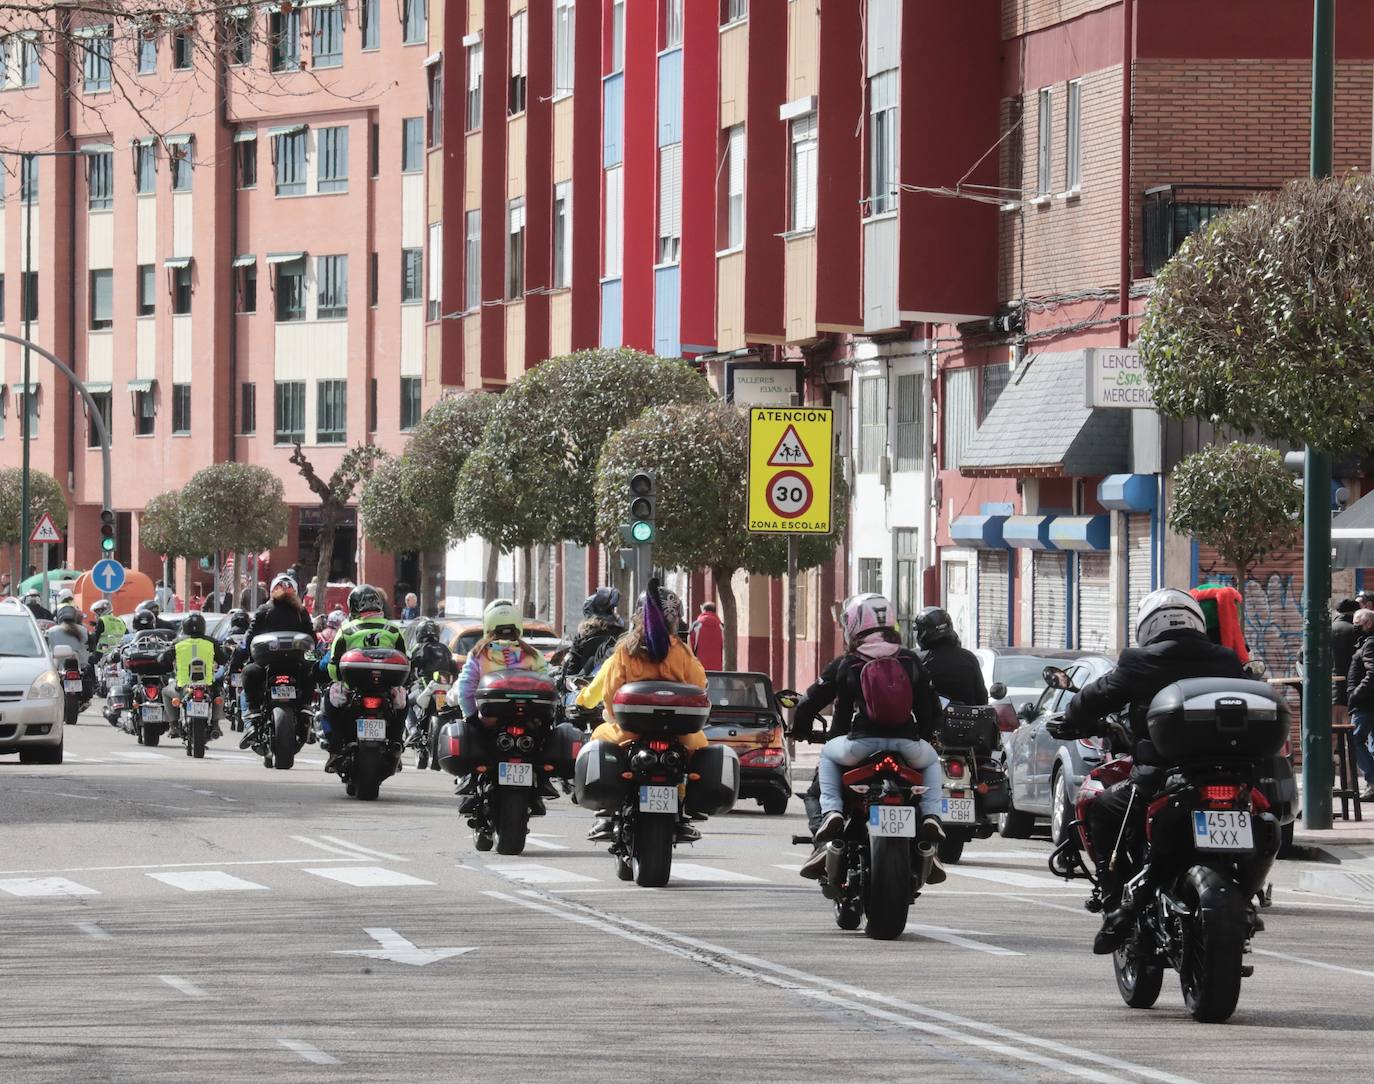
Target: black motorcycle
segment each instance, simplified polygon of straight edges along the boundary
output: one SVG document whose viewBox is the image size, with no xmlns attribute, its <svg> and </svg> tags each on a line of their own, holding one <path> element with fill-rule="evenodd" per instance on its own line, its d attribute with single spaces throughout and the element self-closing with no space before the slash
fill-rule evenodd
<svg viewBox="0 0 1374 1084">
<path fill-rule="evenodd" d="M 416 753 L 418 770 L 428 768 L 439 769 L 439 736 L 443 726 L 452 721 L 456 712 L 449 707 L 449 698 L 452 693 L 452 682 L 448 673 L 422 674 L 413 685 L 408 701 L 405 741 L 407 747 Z"/>
<path fill-rule="evenodd" d="M 263 758 L 264 767 L 287 771 L 293 766 L 295 757 L 313 733 L 313 720 L 309 687 L 303 683 L 315 645 L 314 637 L 304 633 L 278 632 L 257 635 L 251 644 L 252 659 L 266 672 L 265 701 L 252 749 Z"/>
<path fill-rule="evenodd" d="M 329 707 L 331 754 L 335 756 L 334 769 L 344 783 L 347 795 L 363 801 L 376 800 L 382 781 L 400 769 L 404 710 L 394 707 L 395 690 L 405 685 L 410 669 L 409 659 L 400 651 L 384 648 L 352 648 L 338 662 L 338 676 L 348 693 L 346 705 Z"/>
<path fill-rule="evenodd" d="M 188 675 L 190 679 L 186 686 L 176 691 L 172 706 L 180 712 L 180 726 L 182 739 L 187 755 L 199 759 L 204 757 L 207 743 L 210 739 L 213 728 L 215 712 L 219 699 L 212 675 L 203 661 L 196 659 L 190 663 Z"/>
<path fill-rule="evenodd" d="M 949 704 L 945 708 L 937 739 L 943 770 L 943 791 L 941 799 L 941 819 L 946 835 L 938 849 L 941 862 L 956 863 L 961 857 L 966 843 L 975 838 L 984 839 L 992 836 L 998 818 L 1010 805 L 1010 786 L 1003 767 L 996 757 L 1001 744 L 996 709 L 991 706 L 970 706 Z"/>
<path fill-rule="evenodd" d="M 64 726 L 76 725 L 80 712 L 88 705 L 89 701 L 80 665 L 73 649 L 67 645 L 54 650 L 55 658 L 61 671 L 64 701 Z"/>
</svg>

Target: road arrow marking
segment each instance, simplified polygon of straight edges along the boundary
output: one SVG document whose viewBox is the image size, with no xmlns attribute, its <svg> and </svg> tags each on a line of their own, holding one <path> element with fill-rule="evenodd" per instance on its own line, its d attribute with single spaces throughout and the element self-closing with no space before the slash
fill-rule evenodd
<svg viewBox="0 0 1374 1084">
<path fill-rule="evenodd" d="M 382 947 L 377 949 L 361 950 L 335 950 L 334 954 L 380 959 L 417 966 L 424 966 L 441 960 L 475 951 L 475 947 L 454 947 L 423 949 L 416 946 L 406 938 L 390 928 L 366 928 L 365 932 Z"/>
</svg>

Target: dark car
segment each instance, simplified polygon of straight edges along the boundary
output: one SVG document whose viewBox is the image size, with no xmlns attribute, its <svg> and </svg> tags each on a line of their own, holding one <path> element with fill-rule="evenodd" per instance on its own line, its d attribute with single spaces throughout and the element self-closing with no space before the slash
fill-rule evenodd
<svg viewBox="0 0 1374 1084">
<path fill-rule="evenodd" d="M 710 742 L 730 746 L 739 757 L 741 773 L 739 798 L 757 800 L 768 815 L 779 815 L 785 813 L 791 794 L 791 761 L 787 746 L 782 709 L 767 674 L 752 672 L 711 672 L 707 672 L 707 692 L 712 705 L 705 734 Z"/>
</svg>

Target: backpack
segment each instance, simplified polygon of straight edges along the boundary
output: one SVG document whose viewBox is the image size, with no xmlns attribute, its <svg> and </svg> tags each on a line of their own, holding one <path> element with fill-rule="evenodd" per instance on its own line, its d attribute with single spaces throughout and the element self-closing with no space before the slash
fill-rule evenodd
<svg viewBox="0 0 1374 1084">
<path fill-rule="evenodd" d="M 870 723 L 876 728 L 898 728 L 908 725 L 911 721 L 914 703 L 912 680 L 900 657 L 893 656 L 866 661 L 860 672 L 859 680 L 865 714 Z"/>
</svg>

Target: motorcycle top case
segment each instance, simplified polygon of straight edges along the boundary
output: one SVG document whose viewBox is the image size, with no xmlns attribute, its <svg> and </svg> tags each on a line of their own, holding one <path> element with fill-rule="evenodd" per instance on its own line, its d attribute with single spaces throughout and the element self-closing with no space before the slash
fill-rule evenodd
<svg viewBox="0 0 1374 1084">
<path fill-rule="evenodd" d="M 314 638 L 303 633 L 277 632 L 257 635 L 252 642 L 250 650 L 253 660 L 262 665 L 285 658 L 298 663 L 314 648 Z"/>
<path fill-rule="evenodd" d="M 690 812 L 717 815 L 728 813 L 734 806 L 739 792 L 740 778 L 740 763 L 734 750 L 728 746 L 712 744 L 697 751 L 690 761 L 689 773 L 700 778 L 689 779 L 685 800 L 686 809 Z"/>
<path fill-rule="evenodd" d="M 584 745 L 575 762 L 574 777 L 574 795 L 578 805 L 595 812 L 614 812 L 619 808 L 624 798 L 628 784 L 621 774 L 628 770 L 628 754 L 624 748 L 614 743 L 601 740 L 593 740 Z"/>
<path fill-rule="evenodd" d="M 523 669 L 509 669 L 490 672 L 482 677 L 474 696 L 478 712 L 489 725 L 531 720 L 548 723 L 555 714 L 558 697 L 553 677 L 547 674 Z"/>
<path fill-rule="evenodd" d="M 352 648 L 344 654 L 338 664 L 339 679 L 349 688 L 361 692 L 369 692 L 404 685 L 411 666 L 406 656 L 399 651 L 383 648 Z"/>
<path fill-rule="evenodd" d="M 989 706 L 971 706 L 950 704 L 944 708 L 944 718 L 939 730 L 939 738 L 943 747 L 972 749 L 988 751 L 997 748 L 1000 738 L 995 707 Z"/>
<path fill-rule="evenodd" d="M 693 685 L 667 682 L 641 681 L 624 684 L 616 693 L 613 700 L 613 709 L 616 722 L 624 729 L 644 736 L 676 736 L 698 732 L 705 726 L 711 710 L 711 704 L 705 690 Z"/>
<path fill-rule="evenodd" d="M 155 646 L 127 648 L 123 654 L 124 667 L 140 676 L 144 676 L 160 673 L 162 669 L 160 661 L 161 656 L 169 644 L 159 644 Z"/>
<path fill-rule="evenodd" d="M 1265 683 L 1246 679 L 1200 678 L 1180 681 L 1161 690 L 1148 706 L 1147 721 L 1150 740 L 1160 758 L 1172 764 L 1201 759 L 1260 759 L 1278 755 L 1290 732 L 1290 712 L 1286 702 Z"/>
</svg>

